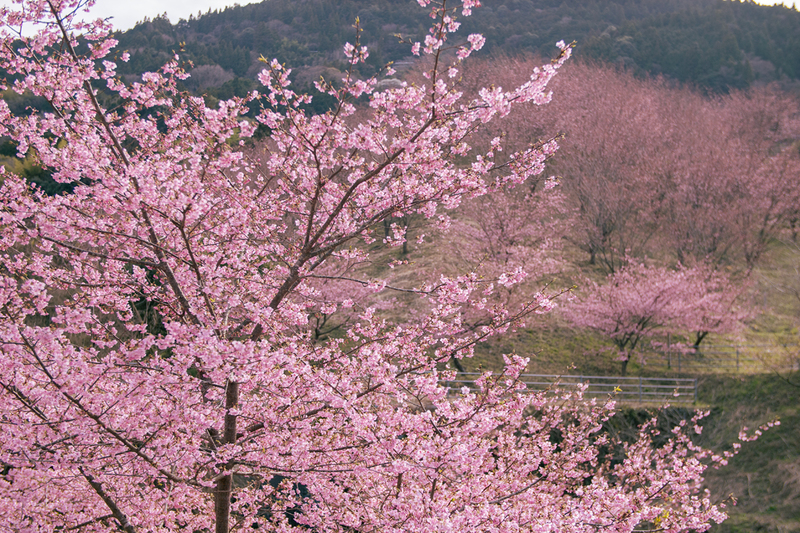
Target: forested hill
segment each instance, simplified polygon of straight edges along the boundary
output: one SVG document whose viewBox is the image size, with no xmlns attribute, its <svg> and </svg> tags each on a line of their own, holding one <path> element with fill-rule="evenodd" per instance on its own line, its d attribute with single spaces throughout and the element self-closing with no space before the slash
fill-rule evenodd
<svg viewBox="0 0 800 533">
<path fill-rule="evenodd" d="M 619 63 L 637 72 L 662 73 L 679 81 L 693 83 L 715 90 L 745 87 L 760 80 L 796 80 L 800 75 L 800 12 L 782 6 L 768 7 L 735 0 L 484 0 L 484 5 L 473 17 L 462 18 L 464 32 L 482 32 L 487 38 L 487 51 L 508 53 L 533 52 L 550 55 L 557 40 L 578 41 L 577 56 Z M 369 68 L 377 68 L 388 62 L 401 60 L 409 54 L 408 44 L 400 44 L 395 34 L 421 41 L 428 27 L 427 11 L 411 0 L 266 0 L 261 3 L 209 12 L 172 25 L 166 18 L 148 19 L 118 36 L 121 50 L 130 50 L 131 60 L 119 73 L 133 75 L 158 68 L 176 50 L 183 46 L 183 57 L 197 65 L 190 88 L 199 91 L 227 84 L 222 93 L 242 91 L 259 70 L 258 56 L 275 57 L 297 69 L 301 81 L 315 80 L 324 69 L 343 68 L 342 44 L 355 38 L 354 21 L 358 16 L 363 30 L 362 43 L 370 46 Z"/>
</svg>

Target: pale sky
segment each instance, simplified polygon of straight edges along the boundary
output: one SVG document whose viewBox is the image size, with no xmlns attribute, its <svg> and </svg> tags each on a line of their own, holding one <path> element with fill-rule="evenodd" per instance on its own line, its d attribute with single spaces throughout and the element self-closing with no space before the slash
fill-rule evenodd
<svg viewBox="0 0 800 533">
<path fill-rule="evenodd" d="M 221 9 L 236 3 L 244 5 L 260 1 L 261 0 L 239 0 L 235 2 L 231 0 L 97 0 L 92 12 L 92 17 L 112 17 L 112 23 L 116 29 L 126 30 L 132 27 L 139 21 L 146 17 L 152 18 L 166 12 L 171 22 L 175 23 L 182 19 L 188 19 L 190 15 L 195 15 L 200 11 L 204 13 L 210 9 Z M 780 1 L 760 0 L 760 4 L 772 4 L 783 3 L 788 6 L 795 6 L 800 0 L 793 1 L 789 0 Z M 0 4 L 11 4 L 9 0 L 0 0 Z M 489 6 L 493 0 L 484 0 Z"/>
<path fill-rule="evenodd" d="M 197 15 L 198 11 L 203 13 L 216 9 L 220 10 L 236 4 L 245 5 L 261 1 L 262 0 L 97 0 L 86 19 L 103 18 L 111 17 L 111 22 L 115 29 L 126 30 L 131 28 L 146 17 L 153 18 L 166 12 L 168 17 L 173 24 L 182 19 L 188 19 L 190 15 Z M 0 5 L 11 5 L 13 0 L 0 0 Z"/>
<path fill-rule="evenodd" d="M 783 3 L 785 6 L 790 7 L 794 6 L 797 7 L 798 2 L 796 1 L 777 1 L 761 0 L 756 2 L 756 3 L 764 5 L 773 5 Z"/>
<path fill-rule="evenodd" d="M 92 13 L 99 17 L 113 17 L 112 23 L 116 29 L 129 29 L 146 16 L 152 18 L 165 12 L 173 24 L 182 18 L 187 19 L 191 14 L 196 15 L 199 10 L 204 13 L 209 9 L 221 9 L 236 3 L 244 5 L 260 1 L 261 0 L 240 0 L 236 2 L 228 0 L 98 0 Z M 759 4 L 776 4 L 782 2 L 778 1 L 760 0 Z M 783 4 L 789 6 L 796 5 L 796 1 L 784 0 Z M 485 0 L 486 4 L 490 5 L 492 0 Z"/>
<path fill-rule="evenodd" d="M 261 0 L 132 0 L 98 0 L 92 10 L 92 15 L 98 17 L 112 17 L 112 23 L 115 28 L 123 30 L 129 29 L 146 16 L 152 18 L 165 12 L 172 23 L 176 23 L 181 19 L 188 19 L 190 15 L 197 15 L 198 11 L 204 13 L 209 10 L 220 9 L 236 4 L 243 5 L 257 2 Z"/>
</svg>

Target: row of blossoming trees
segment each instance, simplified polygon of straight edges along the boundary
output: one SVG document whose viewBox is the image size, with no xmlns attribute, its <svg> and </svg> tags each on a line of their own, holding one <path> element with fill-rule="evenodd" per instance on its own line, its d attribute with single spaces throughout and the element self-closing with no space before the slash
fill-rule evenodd
<svg viewBox="0 0 800 533">
<path fill-rule="evenodd" d="M 578 327 L 595 329 L 614 342 L 624 372 L 630 356 L 641 340 L 667 331 L 686 339 L 686 346 L 696 349 L 710 333 L 734 334 L 755 311 L 747 298 L 753 272 L 771 241 L 794 230 L 800 214 L 800 158 L 797 141 L 800 136 L 800 113 L 796 99 L 771 87 L 721 96 L 705 96 L 686 88 L 677 88 L 662 80 L 640 80 L 613 68 L 578 64 L 566 67 L 569 73 L 554 80 L 554 100 L 547 106 L 512 115 L 488 127 L 482 141 L 512 148 L 549 135 L 564 136 L 548 170 L 558 176 L 559 188 L 532 195 L 533 188 L 497 191 L 470 204 L 459 218 L 462 254 L 469 264 L 492 264 L 497 274 L 523 266 L 534 275 L 533 283 L 513 289 L 522 294 L 537 290 L 545 276 L 574 269 L 560 257 L 582 250 L 582 263 L 607 276 L 605 282 L 581 279 L 576 302 L 565 307 L 567 318 Z M 464 82 L 466 92 L 477 91 L 479 80 L 492 79 L 503 85 L 514 84 L 533 60 L 504 58 L 471 65 Z M 544 181 L 538 189 L 547 189 L 553 182 Z"/>
<path fill-rule="evenodd" d="M 480 133 L 496 119 L 550 100 L 547 86 L 571 52 L 562 42 L 558 60 L 531 71 L 515 89 L 491 85 L 468 97 L 458 89 L 459 71 L 484 40 L 476 34 L 461 40 L 450 35 L 479 2 L 467 0 L 458 5 L 419 1 L 432 15 L 431 32 L 411 50 L 431 58 L 424 82 L 376 94 L 373 81 L 348 76 L 335 85 L 319 83 L 338 103 L 329 113 L 310 117 L 300 110 L 308 98 L 289 89 L 289 71 L 272 61 L 259 77 L 268 92 L 257 120 L 270 131 L 261 161 L 247 160 L 234 142 L 252 135 L 255 125 L 241 118 L 251 97 L 222 102 L 215 109 L 176 88 L 185 75 L 177 59 L 129 86 L 116 77 L 107 23 L 80 23 L 81 0 L 29 0 L 13 9 L 1 8 L 3 86 L 44 97 L 52 108 L 42 115 L 16 116 L 0 101 L 0 132 L 51 171 L 56 181 L 75 184 L 72 193 L 50 197 L 4 170 L 0 192 L 0 525 L 3 531 L 272 531 L 391 532 L 704 530 L 725 516 L 700 488 L 703 469 L 726 460 L 691 444 L 692 424 L 675 427 L 666 438 L 649 422 L 634 442 L 618 443 L 600 430 L 614 407 L 521 391 L 526 360 L 509 354 L 504 369 L 453 397 L 443 385 L 442 364 L 472 356 L 475 345 L 552 306 L 549 295 L 499 300 L 478 270 L 428 279 L 395 289 L 416 294 L 428 303 L 401 320 L 384 320 L 369 298 L 388 289 L 383 282 L 354 278 L 349 265 L 365 262 L 385 220 L 413 213 L 446 226 L 448 212 L 466 200 L 537 178 L 557 142 L 531 142 L 500 158 L 500 141 L 483 143 Z M 359 301 L 344 336 L 325 337 L 309 327 L 310 316 L 353 307 Z M 507 289 L 525 277 L 525 263 L 492 275 Z M 369 53 L 357 43 L 344 48 L 354 67 Z M 45 23 L 31 38 L 16 32 L 30 22 Z M 107 110 L 98 96 L 101 87 L 120 103 Z M 324 283 L 351 284 L 350 293 L 324 289 Z M 369 108 L 357 115 L 354 100 L 365 97 Z"/>
</svg>

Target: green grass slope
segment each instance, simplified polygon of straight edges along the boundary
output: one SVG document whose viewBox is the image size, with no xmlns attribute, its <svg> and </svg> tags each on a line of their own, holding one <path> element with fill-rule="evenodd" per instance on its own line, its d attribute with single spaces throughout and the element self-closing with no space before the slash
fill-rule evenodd
<svg viewBox="0 0 800 533">
<path fill-rule="evenodd" d="M 786 375 L 768 374 L 739 377 L 706 376 L 700 383 L 699 401 L 711 406 L 712 412 L 704 426 L 703 444 L 719 449 L 735 439 L 740 428 L 744 426 L 751 428 L 774 419 L 780 419 L 780 425 L 769 430 L 754 442 L 744 444 L 740 452 L 726 467 L 709 471 L 706 476 L 706 483 L 714 499 L 721 500 L 733 495 L 737 501 L 736 505 L 728 508 L 729 520 L 711 530 L 716 533 L 773 532 L 800 532 L 800 372 Z"/>
</svg>

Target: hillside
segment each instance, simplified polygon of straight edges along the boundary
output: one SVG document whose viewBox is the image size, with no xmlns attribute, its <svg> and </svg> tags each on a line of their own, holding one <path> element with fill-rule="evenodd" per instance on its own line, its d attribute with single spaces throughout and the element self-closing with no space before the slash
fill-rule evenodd
<svg viewBox="0 0 800 533">
<path fill-rule="evenodd" d="M 741 453 L 732 459 L 727 467 L 707 472 L 706 481 L 713 496 L 721 499 L 735 494 L 736 506 L 728 508 L 729 520 L 711 530 L 716 533 L 785 532 L 800 532 L 800 422 L 797 399 L 800 395 L 800 381 L 795 371 L 794 375 L 716 376 L 703 378 L 700 388 L 700 401 L 711 405 L 711 415 L 704 426 L 703 443 L 722 449 L 722 444 L 733 439 L 738 428 L 745 426 L 753 427 L 760 423 L 777 418 L 782 424 L 768 431 L 758 440 L 743 446 Z"/>
<path fill-rule="evenodd" d="M 796 81 L 800 73 L 800 12 L 780 6 L 769 7 L 733 0 L 596 0 L 588 2 L 575 0 L 489 0 L 480 10 L 481 15 L 462 19 L 464 33 L 481 32 L 487 37 L 487 53 L 538 53 L 549 57 L 557 40 L 577 41 L 576 57 L 615 63 L 638 73 L 662 74 L 673 79 L 719 91 L 775 80 Z M 357 17 L 363 30 L 361 42 L 371 49 L 363 74 L 371 73 L 389 62 L 410 59 L 408 45 L 399 42 L 398 36 L 415 41 L 425 38 L 426 13 L 410 0 L 345 0 L 267 0 L 260 3 L 201 14 L 173 25 L 165 18 L 146 20 L 130 30 L 119 34 L 119 49 L 131 51 L 131 61 L 119 67 L 119 73 L 133 76 L 157 68 L 177 50 L 196 67 L 188 88 L 197 91 L 224 86 L 220 96 L 247 90 L 259 69 L 258 57 L 276 58 L 295 69 L 296 81 L 303 85 L 343 67 L 342 43 L 355 39 L 354 21 Z"/>
</svg>

